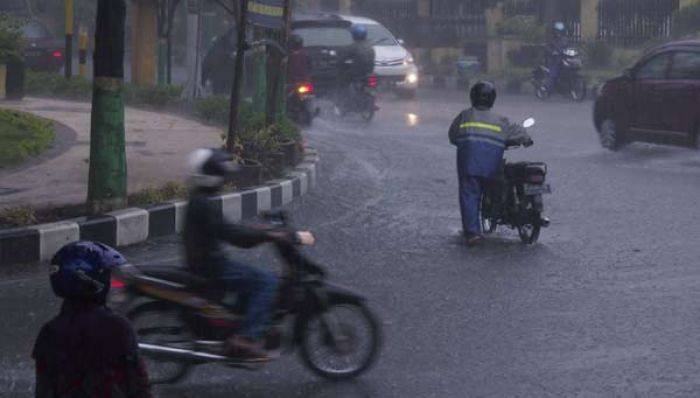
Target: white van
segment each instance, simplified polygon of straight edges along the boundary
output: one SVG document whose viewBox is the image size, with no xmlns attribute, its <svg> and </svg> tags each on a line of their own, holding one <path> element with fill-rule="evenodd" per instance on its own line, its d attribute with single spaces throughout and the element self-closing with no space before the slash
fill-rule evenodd
<svg viewBox="0 0 700 398">
<path fill-rule="evenodd" d="M 338 17 L 349 22 L 366 27 L 368 32 L 368 40 L 373 43 L 376 57 L 374 71 L 378 78 L 379 84 L 392 87 L 398 95 L 408 97 L 414 97 L 418 86 L 418 70 L 414 62 L 413 56 L 402 46 L 402 41 L 398 40 L 381 24 L 371 19 L 360 17 L 344 15 L 338 15 Z"/>
</svg>

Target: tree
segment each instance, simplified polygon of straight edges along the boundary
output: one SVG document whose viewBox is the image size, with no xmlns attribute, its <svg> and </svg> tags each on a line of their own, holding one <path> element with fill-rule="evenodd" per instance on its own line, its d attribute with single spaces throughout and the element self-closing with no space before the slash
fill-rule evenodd
<svg viewBox="0 0 700 398">
<path fill-rule="evenodd" d="M 91 124 L 90 157 L 88 192 L 88 207 L 92 215 L 124 207 L 126 203 L 127 187 L 123 91 L 123 66 L 126 7 L 125 0 L 98 0 L 95 35 L 94 70 Z"/>
<path fill-rule="evenodd" d="M 159 81 L 165 80 L 168 84 L 172 84 L 172 33 L 173 25 L 177 8 L 181 0 L 158 0 L 157 9 L 158 7 L 158 25 L 159 47 Z M 165 42 L 165 56 L 163 53 L 161 40 Z"/>
</svg>

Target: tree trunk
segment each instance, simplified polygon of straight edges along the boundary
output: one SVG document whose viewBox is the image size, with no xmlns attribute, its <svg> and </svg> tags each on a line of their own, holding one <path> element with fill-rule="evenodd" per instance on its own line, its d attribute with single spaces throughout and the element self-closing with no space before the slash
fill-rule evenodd
<svg viewBox="0 0 700 398">
<path fill-rule="evenodd" d="M 233 153 L 235 146 L 235 138 L 238 131 L 238 120 L 242 81 L 244 66 L 246 39 L 247 10 L 248 0 L 240 0 L 240 17 L 238 23 L 238 29 L 236 61 L 230 103 L 230 110 L 228 131 L 226 145 L 227 151 Z"/>
<path fill-rule="evenodd" d="M 123 82 L 123 69 L 126 5 L 124 0 L 98 0 L 98 4 L 95 33 L 94 72 L 91 123 L 90 158 L 88 189 L 88 206 L 90 213 L 95 214 L 122 208 L 126 205 L 127 189 L 127 172 L 125 147 L 124 107 L 122 90 Z"/>
</svg>

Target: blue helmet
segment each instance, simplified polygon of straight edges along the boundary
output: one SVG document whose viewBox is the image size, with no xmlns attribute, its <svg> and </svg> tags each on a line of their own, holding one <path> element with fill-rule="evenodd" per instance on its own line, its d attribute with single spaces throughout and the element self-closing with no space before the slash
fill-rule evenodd
<svg viewBox="0 0 700 398">
<path fill-rule="evenodd" d="M 366 27 L 362 25 L 357 24 L 353 24 L 351 28 L 351 32 L 354 40 L 357 41 L 363 41 L 367 39 L 368 32 Z"/>
<path fill-rule="evenodd" d="M 104 244 L 87 241 L 79 241 L 63 246 L 50 261 L 52 265 L 50 279 L 53 291 L 57 296 L 67 299 L 104 303 L 110 288 L 111 270 L 126 263 L 125 258 L 114 249 Z"/>
</svg>

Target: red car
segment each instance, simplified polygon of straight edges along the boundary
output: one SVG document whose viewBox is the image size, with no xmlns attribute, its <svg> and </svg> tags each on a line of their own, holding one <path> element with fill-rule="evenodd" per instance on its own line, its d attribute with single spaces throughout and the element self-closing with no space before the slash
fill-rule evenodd
<svg viewBox="0 0 700 398">
<path fill-rule="evenodd" d="M 674 42 L 662 45 L 651 50 L 633 67 L 625 71 L 623 75 L 605 83 L 594 107 L 594 123 L 604 147 L 615 150 L 632 141 L 641 141 L 694 147 L 700 149 L 700 40 Z"/>
<path fill-rule="evenodd" d="M 26 43 L 25 54 L 25 61 L 28 68 L 45 71 L 58 72 L 65 63 L 64 52 L 64 43 L 54 37 L 46 26 L 36 20 L 32 20 L 22 27 L 22 35 Z"/>
</svg>

